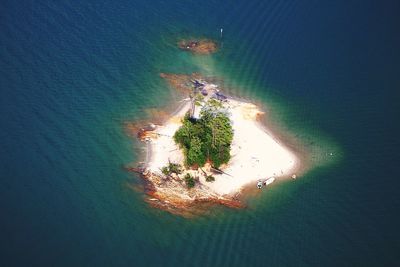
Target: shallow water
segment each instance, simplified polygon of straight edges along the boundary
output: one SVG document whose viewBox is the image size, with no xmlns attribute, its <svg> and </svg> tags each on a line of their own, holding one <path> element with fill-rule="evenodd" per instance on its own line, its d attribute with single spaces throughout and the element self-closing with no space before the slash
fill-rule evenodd
<svg viewBox="0 0 400 267">
<path fill-rule="evenodd" d="M 1 266 L 87 266 L 126 266 L 188 265 L 203 266 L 392 266 L 399 261 L 399 204 L 396 162 L 399 144 L 397 133 L 400 42 L 397 32 L 399 3 L 388 1 L 384 3 L 347 1 L 323 3 L 246 1 L 225 2 L 217 1 L 138 1 L 32 2 L 1 1 L 0 31 L 1 139 L 0 148 L 1 262 Z M 269 121 L 279 130 L 290 133 L 312 151 L 318 166 L 296 181 L 278 182 L 268 190 L 249 198 L 249 208 L 240 211 L 219 207 L 211 209 L 208 215 L 187 219 L 148 207 L 141 190 L 132 190 L 130 185 L 139 183 L 138 177 L 124 171 L 122 166 L 137 161 L 142 148 L 124 132 L 124 123 L 146 117 L 145 110 L 167 106 L 177 97 L 157 75 L 161 72 L 191 72 L 196 71 L 222 78 L 230 93 L 262 103 L 267 109 Z M 182 36 L 198 35 L 220 39 L 220 27 L 224 28 L 222 50 L 213 56 L 200 57 L 181 52 L 175 46 L 176 39 Z M 333 158 L 327 156 L 333 150 Z"/>
</svg>

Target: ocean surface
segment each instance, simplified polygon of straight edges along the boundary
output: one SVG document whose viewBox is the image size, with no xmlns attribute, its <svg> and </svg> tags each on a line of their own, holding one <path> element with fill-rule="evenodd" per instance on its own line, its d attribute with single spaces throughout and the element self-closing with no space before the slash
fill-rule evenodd
<svg viewBox="0 0 400 267">
<path fill-rule="evenodd" d="M 399 266 L 400 258 L 399 136 L 400 42 L 400 1 L 243 1 L 149 1 L 145 0 L 123 1 L 15 1 L 1 0 L 0 8 L 0 266 Z M 256 101 L 265 107 L 270 125 L 297 140 L 303 150 L 311 154 L 313 168 L 295 181 L 279 181 L 270 188 L 248 198 L 248 206 L 244 211 L 215 206 L 207 214 L 189 219 L 152 208 L 145 201 L 139 178 L 122 167 L 136 163 L 144 152 L 142 146 L 126 133 L 125 123 L 148 118 L 148 110 L 165 108 L 178 99 L 176 95 L 159 77 L 160 72 L 189 73 L 193 71 L 218 77 L 231 94 Z M 179 51 L 176 47 L 177 39 L 189 36 L 202 36 L 216 39 L 223 44 L 221 50 L 214 55 L 201 57 Z"/>
</svg>

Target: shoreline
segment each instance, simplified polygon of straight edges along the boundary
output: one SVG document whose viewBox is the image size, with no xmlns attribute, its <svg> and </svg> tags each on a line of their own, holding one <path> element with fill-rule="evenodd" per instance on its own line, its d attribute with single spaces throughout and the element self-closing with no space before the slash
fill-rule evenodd
<svg viewBox="0 0 400 267">
<path fill-rule="evenodd" d="M 253 101 L 249 98 L 232 95 L 227 94 L 228 98 L 238 101 L 254 104 L 263 112 L 257 120 L 257 124 L 261 130 L 265 132 L 279 144 L 292 152 L 298 158 L 300 163 L 294 168 L 296 173 L 300 175 L 304 174 L 310 167 L 311 163 L 310 154 L 306 146 L 303 142 L 300 142 L 300 139 L 295 137 L 290 131 L 285 131 L 281 125 L 279 125 L 279 122 L 271 118 L 266 110 L 269 110 L 268 106 L 265 102 L 259 101 Z"/>
<path fill-rule="evenodd" d="M 167 123 L 170 118 L 171 118 L 178 115 L 181 110 L 188 104 L 187 101 L 189 100 L 181 99 L 183 100 L 179 101 L 183 103 L 179 103 L 176 107 L 170 114 L 168 118 L 164 119 L 162 122 L 157 124 L 157 126 L 161 126 L 161 127 Z M 146 142 L 146 160 L 143 161 L 146 166 L 149 164 L 152 154 L 153 149 L 152 148 L 152 144 L 148 142 Z"/>
</svg>

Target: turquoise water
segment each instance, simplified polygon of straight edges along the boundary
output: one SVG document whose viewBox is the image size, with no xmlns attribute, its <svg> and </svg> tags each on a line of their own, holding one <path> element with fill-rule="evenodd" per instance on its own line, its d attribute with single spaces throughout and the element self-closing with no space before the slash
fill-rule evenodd
<svg viewBox="0 0 400 267">
<path fill-rule="evenodd" d="M 0 2 L 0 89 L 1 139 L 0 146 L 1 266 L 321 266 L 395 266 L 399 259 L 398 176 L 396 166 L 399 144 L 397 136 L 399 72 L 399 36 L 397 32 L 399 3 L 388 1 L 383 3 L 346 1 L 332 3 L 263 1 L 225 1 L 136 1 L 25 2 L 5 1 Z M 287 132 L 300 143 L 298 149 L 310 151 L 316 167 L 294 182 L 279 182 L 267 192 L 250 197 L 247 209 L 239 211 L 217 206 L 203 216 L 187 219 L 148 207 L 142 191 L 131 189 L 141 184 L 139 178 L 123 170 L 123 166 L 137 161 L 142 153 L 141 146 L 126 134 L 123 123 L 145 118 L 147 109 L 169 106 L 177 97 L 158 76 L 160 72 L 188 73 L 193 71 L 220 77 L 230 93 L 261 103 L 267 111 L 268 122 L 281 132 Z M 220 39 L 220 27 L 224 27 L 223 48 L 215 55 L 203 57 L 183 53 L 175 47 L 176 40 L 183 36 L 203 36 Z M 333 150 L 334 157 L 326 156 Z"/>
</svg>

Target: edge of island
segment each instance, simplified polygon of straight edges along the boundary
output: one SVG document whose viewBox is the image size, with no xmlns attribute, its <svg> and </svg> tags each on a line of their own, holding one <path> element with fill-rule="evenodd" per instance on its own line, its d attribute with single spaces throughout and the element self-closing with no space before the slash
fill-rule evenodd
<svg viewBox="0 0 400 267">
<path fill-rule="evenodd" d="M 220 168 L 213 168 L 208 162 L 201 168 L 183 167 L 182 173 L 163 174 L 162 169 L 169 164 L 178 164 L 185 167 L 185 160 L 181 148 L 173 141 L 173 136 L 182 124 L 182 120 L 187 112 L 193 108 L 193 98 L 186 99 L 181 103 L 176 111 L 163 123 L 159 125 L 149 124 L 138 131 L 138 138 L 147 144 L 146 162 L 138 168 L 133 168 L 129 170 L 139 172 L 146 182 L 146 192 L 149 197 L 147 201 L 152 205 L 174 213 L 185 214 L 190 214 L 212 204 L 221 204 L 229 207 L 238 208 L 246 207 L 242 200 L 242 192 L 246 189 L 261 184 L 267 186 L 276 179 L 296 178 L 300 170 L 301 162 L 300 157 L 276 138 L 267 127 L 260 122 L 260 117 L 265 113 L 255 104 L 225 95 L 220 91 L 218 85 L 210 82 L 199 74 L 188 75 L 163 73 L 159 75 L 166 80 L 173 88 L 181 92 L 193 93 L 193 89 L 201 94 L 209 96 L 221 102 L 230 114 L 234 132 L 231 150 L 231 158 L 227 164 L 223 164 Z M 189 188 L 184 178 L 188 174 L 195 179 L 195 185 Z M 215 181 L 207 181 L 207 176 L 212 176 Z"/>
</svg>

